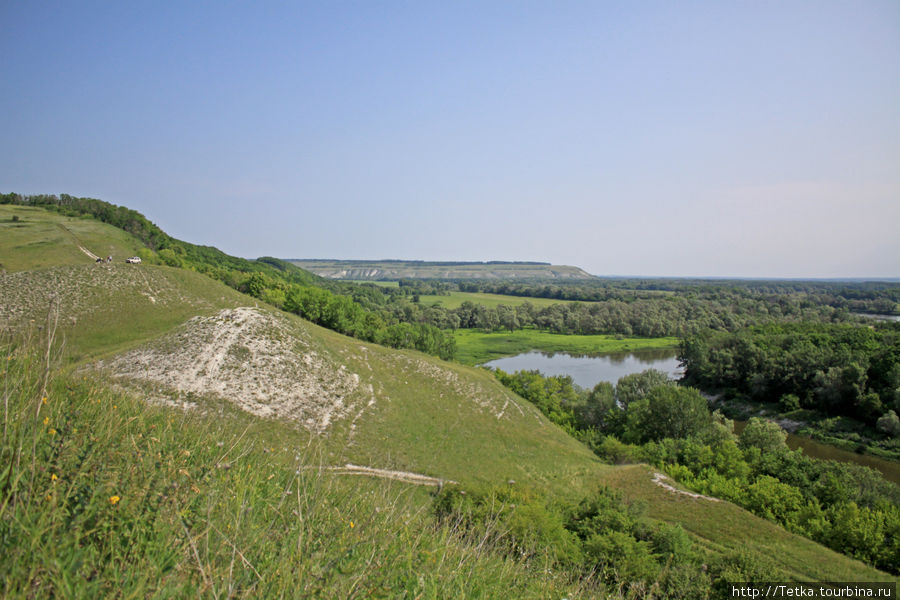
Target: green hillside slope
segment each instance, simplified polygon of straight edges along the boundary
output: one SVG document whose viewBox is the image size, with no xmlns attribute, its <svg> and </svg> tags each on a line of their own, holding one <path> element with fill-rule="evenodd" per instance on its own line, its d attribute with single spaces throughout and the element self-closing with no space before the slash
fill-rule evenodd
<svg viewBox="0 0 900 600">
<path fill-rule="evenodd" d="M 170 267 L 111 263 L 113 264 L 65 266 L 0 274 L 0 294 L 5 300 L 0 306 L 0 326 L 17 328 L 32 321 L 44 322 L 51 306 L 58 306 L 59 333 L 66 341 L 69 360 L 76 361 L 121 349 L 134 343 L 160 335 L 193 316 L 245 303 L 246 297 L 200 274 Z"/>
<path fill-rule="evenodd" d="M 93 263 L 94 259 L 91 255 L 103 257 L 112 256 L 118 262 L 137 253 L 139 249 L 144 247 L 141 242 L 128 233 L 90 218 L 69 217 L 34 207 L 0 204 L 0 271 L 17 271 L 62 265 L 73 265 Z"/>
<path fill-rule="evenodd" d="M 48 307 L 58 298 L 61 328 L 73 360 L 96 369 L 137 398 L 197 409 L 190 412 L 213 417 L 241 411 L 265 439 L 276 440 L 289 456 L 312 443 L 322 446 L 321 466 L 334 469 L 351 463 L 367 467 L 412 472 L 469 486 L 511 485 L 538 490 L 562 501 L 574 501 L 607 484 L 623 491 L 629 500 L 646 502 L 649 516 L 681 525 L 711 557 L 747 548 L 780 564 L 773 576 L 813 580 L 880 580 L 886 575 L 755 517 L 729 503 L 689 497 L 658 485 L 648 467 L 607 465 L 482 370 L 451 363 L 413 351 L 398 351 L 354 340 L 265 306 L 197 273 L 160 266 L 114 264 L 110 267 L 88 264 L 1 274 L 2 323 L 17 330 L 46 318 Z M 37 252 L 29 260 L 44 267 L 55 259 Z M 15 262 L 4 250 L 0 262 Z M 49 246 L 63 248 L 63 240 Z"/>
</svg>

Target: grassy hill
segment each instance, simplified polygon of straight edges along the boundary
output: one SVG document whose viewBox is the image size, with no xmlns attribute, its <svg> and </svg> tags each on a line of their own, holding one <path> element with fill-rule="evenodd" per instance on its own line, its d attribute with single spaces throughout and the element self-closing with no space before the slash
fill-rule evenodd
<svg viewBox="0 0 900 600">
<path fill-rule="evenodd" d="M 111 255 L 117 262 L 135 254 L 145 246 L 131 235 L 119 229 L 107 226 L 93 219 L 81 217 L 68 217 L 36 207 L 0 204 L 0 271 L 19 271 L 52 266 L 87 264 L 95 261 L 88 253 L 105 258 Z"/>
<path fill-rule="evenodd" d="M 513 262 L 457 262 L 453 263 L 391 260 L 387 261 L 352 260 L 288 259 L 294 264 L 323 277 L 334 279 L 379 281 L 384 280 L 415 279 L 554 279 L 577 280 L 594 278 L 578 267 L 543 263 Z"/>
<path fill-rule="evenodd" d="M 246 297 L 198 273 L 169 267 L 134 265 L 119 263 L 96 265 L 92 264 L 63 266 L 0 275 L 0 294 L 5 299 L 0 308 L 0 327 L 18 328 L 32 321 L 43 322 L 51 306 L 59 307 L 59 333 L 66 341 L 68 360 L 76 362 L 122 349 L 134 343 L 160 335 L 195 315 L 206 314 L 217 309 L 247 304 Z"/>
<path fill-rule="evenodd" d="M 64 574 L 78 547 L 112 552 L 104 582 L 140 581 L 140 590 L 176 590 L 188 583 L 225 592 L 232 577 L 240 594 L 289 592 L 290 575 L 305 578 L 303 589 L 347 597 L 366 594 L 392 596 L 403 587 L 409 596 L 445 597 L 447 589 L 471 596 L 497 597 L 508 586 L 519 597 L 561 596 L 580 586 L 562 577 L 534 577 L 527 563 L 503 558 L 431 524 L 428 495 L 410 484 L 378 482 L 336 471 L 348 463 L 451 480 L 466 488 L 510 486 L 545 494 L 559 502 L 574 502 L 604 485 L 623 491 L 628 501 L 646 504 L 648 517 L 683 526 L 707 559 L 742 550 L 776 561 L 771 577 L 813 580 L 885 580 L 888 576 L 756 517 L 731 504 L 694 498 L 660 487 L 647 466 L 609 466 L 484 371 L 411 351 L 398 351 L 349 338 L 268 307 L 198 273 L 161 266 L 76 264 L 81 251 L 64 235 L 21 258 L 13 248 L 26 248 L 68 217 L 31 213 L 37 238 L 3 246 L 0 262 L 32 269 L 0 274 L 0 321 L 5 331 L 31 331 L 37 339 L 50 307 L 59 304 L 59 333 L 66 341 L 66 368 L 53 391 L 48 409 L 40 408 L 40 381 L 25 375 L 42 372 L 25 350 L 9 350 L 6 369 L 21 365 L 23 382 L 18 421 L 6 421 L 19 437 L 4 434 L 5 463 L 36 448 L 31 469 L 16 472 L 30 481 L 28 503 L 17 492 L 7 499 L 23 527 L 16 535 L 63 536 L 71 524 L 51 509 L 37 510 L 34 498 L 62 498 L 62 485 L 46 482 L 55 473 L 65 484 L 65 507 L 78 507 L 87 547 L 69 538 L 57 548 L 42 542 L 35 554 L 45 566 L 13 572 L 21 594 L 51 575 L 60 587 L 79 584 Z M 170 538 L 128 528 L 146 523 L 143 505 L 115 489 L 119 478 L 139 498 L 162 496 L 158 519 L 172 530 Z M 92 223 L 79 230 L 90 244 L 128 249 L 139 242 L 106 225 Z M 134 566 L 102 529 L 139 540 L 140 560 L 157 579 L 127 578 Z M 303 523 L 310 497 L 328 499 L 331 509 L 317 509 L 321 520 Z M 373 528 L 357 540 L 350 515 L 367 514 Z M 122 516 L 108 521 L 111 497 L 121 497 Z M 471 565 L 472 577 L 453 576 L 449 564 Z M 361 572 L 378 564 L 388 582 Z M 15 569 L 27 569 L 28 558 L 22 554 Z M 316 535 L 337 544 L 312 543 Z M 223 471 L 222 463 L 244 467 Z"/>
</svg>

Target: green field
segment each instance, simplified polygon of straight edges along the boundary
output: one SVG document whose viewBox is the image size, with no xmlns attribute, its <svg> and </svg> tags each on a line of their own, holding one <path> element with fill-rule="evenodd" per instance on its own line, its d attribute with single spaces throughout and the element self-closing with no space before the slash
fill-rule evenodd
<svg viewBox="0 0 900 600">
<path fill-rule="evenodd" d="M 372 281 L 367 283 L 371 283 L 380 287 L 393 288 L 399 288 L 399 281 Z M 351 281 L 353 280 L 342 280 L 345 281 Z M 358 282 L 353 281 L 356 283 Z"/>
<path fill-rule="evenodd" d="M 545 352 L 566 352 L 574 354 L 599 354 L 630 351 L 643 349 L 676 348 L 679 339 L 673 337 L 655 338 L 633 338 L 610 335 L 564 335 L 530 329 L 523 329 L 510 332 L 498 332 L 486 333 L 478 330 L 462 329 L 455 332 L 457 347 L 457 360 L 466 364 L 476 365 L 499 358 L 515 355 L 534 350 Z"/>
<path fill-rule="evenodd" d="M 499 305 L 518 306 L 527 302 L 538 308 L 542 308 L 550 305 L 570 302 L 561 300 L 546 298 L 536 298 L 483 293 L 475 293 L 454 291 L 447 295 L 420 295 L 420 303 L 424 306 L 439 304 L 448 310 L 456 309 L 466 301 L 492 308 Z"/>
</svg>

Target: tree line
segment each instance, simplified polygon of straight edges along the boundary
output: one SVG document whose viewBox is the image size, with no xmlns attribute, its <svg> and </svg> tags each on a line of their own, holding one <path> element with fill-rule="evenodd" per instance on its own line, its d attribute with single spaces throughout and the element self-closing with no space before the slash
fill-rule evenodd
<svg viewBox="0 0 900 600">
<path fill-rule="evenodd" d="M 714 298 L 698 298 L 687 296 L 667 296 L 630 301 L 612 300 L 597 302 L 554 303 L 540 308 L 527 301 L 515 306 L 501 304 L 491 307 L 465 300 L 458 308 L 448 309 L 437 303 L 430 304 L 410 302 L 406 297 L 395 298 L 395 309 L 405 320 L 427 323 L 443 329 L 471 328 L 487 331 L 512 331 L 528 328 L 535 328 L 560 334 L 602 334 L 651 337 L 686 336 L 706 330 L 735 331 L 754 325 L 787 321 L 857 322 L 859 318 L 847 312 L 822 305 L 807 305 L 794 298 L 783 297 L 775 304 L 763 299 L 729 294 L 722 294 Z"/>
<path fill-rule="evenodd" d="M 890 302 L 900 299 L 900 286 L 893 284 L 841 284 L 821 282 L 721 282 L 678 280 L 603 279 L 576 283 L 404 280 L 395 288 L 322 279 L 288 262 L 269 257 L 252 260 L 231 256 L 213 247 L 196 245 L 174 239 L 136 211 L 95 199 L 70 196 L 1 194 L 0 202 L 41 207 L 75 216 L 89 216 L 132 233 L 147 246 L 139 254 L 146 261 L 199 271 L 253 296 L 347 335 L 400 348 L 416 348 L 445 358 L 454 356 L 453 329 L 472 328 L 494 331 L 534 328 L 561 334 L 603 334 L 652 337 L 674 336 L 693 337 L 706 330 L 735 332 L 757 325 L 805 321 L 852 322 L 856 319 L 842 302 Z M 526 301 L 518 305 L 490 307 L 469 301 L 454 309 L 415 301 L 423 294 L 447 294 L 454 289 L 575 300 L 538 307 Z"/>
<path fill-rule="evenodd" d="M 790 297 L 802 307 L 822 305 L 845 311 L 900 315 L 900 283 L 879 281 L 749 280 L 670 278 L 597 278 L 589 281 L 565 282 L 530 281 L 460 280 L 448 282 L 460 291 L 490 293 L 523 297 L 546 298 L 571 301 L 595 301 L 618 300 L 628 302 L 674 294 L 691 296 L 703 299 L 713 299 L 724 296 L 737 296 L 761 299 L 777 305 L 782 297 Z"/>
</svg>

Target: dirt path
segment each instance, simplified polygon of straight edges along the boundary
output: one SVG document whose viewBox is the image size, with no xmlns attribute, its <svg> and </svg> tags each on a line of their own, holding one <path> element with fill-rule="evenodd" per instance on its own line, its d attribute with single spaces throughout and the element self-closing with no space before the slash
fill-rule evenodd
<svg viewBox="0 0 900 600">
<path fill-rule="evenodd" d="M 418 485 L 424 485 L 441 487 L 446 484 L 457 484 L 458 482 L 451 480 L 447 480 L 424 475 L 410 472 L 381 469 L 356 465 L 348 463 L 344 466 L 326 467 L 323 469 L 340 474 L 355 475 L 361 475 L 396 480 Z M 307 467 L 311 469 L 319 467 Z"/>
<path fill-rule="evenodd" d="M 80 240 L 69 230 L 62 224 L 58 223 L 57 226 L 70 236 L 71 236 L 76 246 L 85 254 L 89 257 L 95 260 L 99 259 L 100 257 L 94 254 L 80 244 Z"/>
<path fill-rule="evenodd" d="M 677 489 L 667 481 L 671 481 L 671 479 L 662 473 L 655 472 L 653 478 L 653 482 L 670 492 L 681 495 L 697 499 L 702 499 L 714 502 L 720 502 L 720 499 L 686 491 Z"/>
</svg>

